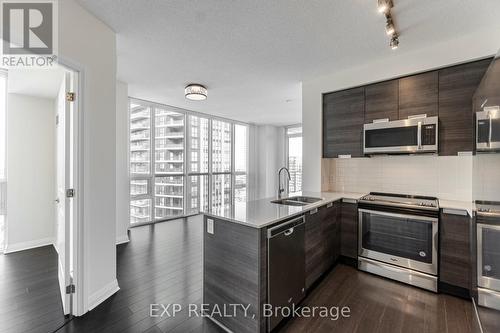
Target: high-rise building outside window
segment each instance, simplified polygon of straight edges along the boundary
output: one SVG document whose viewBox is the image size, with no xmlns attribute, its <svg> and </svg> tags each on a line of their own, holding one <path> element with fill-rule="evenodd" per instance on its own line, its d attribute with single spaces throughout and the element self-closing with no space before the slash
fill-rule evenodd
<svg viewBox="0 0 500 333">
<path fill-rule="evenodd" d="M 129 102 L 130 120 L 130 224 L 141 224 L 194 214 L 212 208 L 223 208 L 235 201 L 244 201 L 247 197 L 247 175 L 248 127 L 244 124 L 212 117 L 176 108 L 131 98 Z"/>
<path fill-rule="evenodd" d="M 286 128 L 286 140 L 285 140 L 287 156 L 287 166 L 290 172 L 291 179 L 289 182 L 289 193 L 293 193 L 302 191 L 302 125 L 294 125 Z"/>
</svg>

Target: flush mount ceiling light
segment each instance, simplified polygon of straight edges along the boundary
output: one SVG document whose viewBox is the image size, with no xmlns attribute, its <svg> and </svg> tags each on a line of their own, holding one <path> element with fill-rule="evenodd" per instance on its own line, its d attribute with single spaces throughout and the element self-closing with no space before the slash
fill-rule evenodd
<svg viewBox="0 0 500 333">
<path fill-rule="evenodd" d="M 185 87 L 185 97 L 186 99 L 198 101 L 207 99 L 207 90 L 203 85 L 197 84 L 191 84 Z"/>
<path fill-rule="evenodd" d="M 378 11 L 381 13 L 388 13 L 393 6 L 393 4 L 392 0 L 378 0 Z"/>
</svg>

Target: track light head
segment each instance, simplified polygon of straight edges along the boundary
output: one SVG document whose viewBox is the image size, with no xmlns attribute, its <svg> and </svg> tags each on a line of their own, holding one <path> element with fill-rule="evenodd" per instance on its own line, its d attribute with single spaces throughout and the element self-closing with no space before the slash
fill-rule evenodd
<svg viewBox="0 0 500 333">
<path fill-rule="evenodd" d="M 378 11 L 385 14 L 388 13 L 393 6 L 393 4 L 392 0 L 378 0 Z"/>
<path fill-rule="evenodd" d="M 388 36 L 392 36 L 395 32 L 395 27 L 393 23 L 392 18 L 388 17 L 385 29 L 386 29 L 386 33 Z"/>
<path fill-rule="evenodd" d="M 396 33 L 395 35 L 393 35 L 390 42 L 390 46 L 392 50 L 394 50 L 398 49 L 399 45 L 399 37 Z"/>
</svg>

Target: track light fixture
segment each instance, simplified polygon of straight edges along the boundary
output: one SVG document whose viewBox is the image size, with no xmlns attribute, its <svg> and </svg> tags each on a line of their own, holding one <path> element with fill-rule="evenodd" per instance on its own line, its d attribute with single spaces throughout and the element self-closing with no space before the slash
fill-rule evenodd
<svg viewBox="0 0 500 333">
<path fill-rule="evenodd" d="M 390 43 L 390 47 L 394 50 L 398 49 L 399 43 L 399 35 L 396 30 L 393 20 L 392 16 L 391 11 L 394 5 L 393 0 L 377 0 L 378 8 L 379 12 L 384 14 L 386 19 L 386 23 L 385 28 L 386 34 L 391 37 Z"/>
<path fill-rule="evenodd" d="M 378 11 L 385 14 L 388 13 L 393 6 L 393 4 L 392 0 L 378 0 Z"/>
</svg>

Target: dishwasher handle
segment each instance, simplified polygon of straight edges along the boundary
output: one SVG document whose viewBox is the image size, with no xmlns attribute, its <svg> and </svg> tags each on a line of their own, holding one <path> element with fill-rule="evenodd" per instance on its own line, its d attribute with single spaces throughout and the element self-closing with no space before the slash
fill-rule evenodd
<svg viewBox="0 0 500 333">
<path fill-rule="evenodd" d="M 291 219 L 280 224 L 276 226 L 272 227 L 267 230 L 267 238 L 269 239 L 275 237 L 279 235 L 284 234 L 284 236 L 289 236 L 293 234 L 295 228 L 300 225 L 304 223 L 305 223 L 304 216 L 299 216 L 301 217 Z"/>
</svg>

